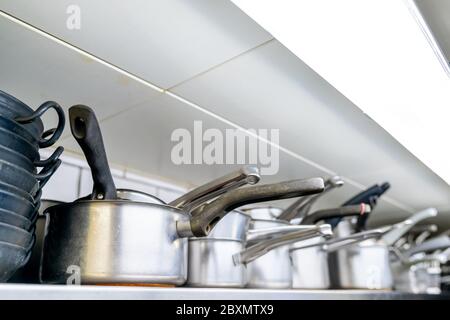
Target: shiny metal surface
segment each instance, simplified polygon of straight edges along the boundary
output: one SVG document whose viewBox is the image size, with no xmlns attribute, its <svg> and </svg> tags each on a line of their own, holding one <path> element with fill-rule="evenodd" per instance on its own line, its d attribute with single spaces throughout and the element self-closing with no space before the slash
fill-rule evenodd
<svg viewBox="0 0 450 320">
<path fill-rule="evenodd" d="M 341 177 L 337 176 L 333 176 L 325 181 L 325 187 L 323 192 L 318 194 L 300 198 L 292 204 L 281 213 L 278 218 L 281 220 L 291 221 L 291 220 L 304 217 L 309 214 L 313 205 L 323 196 L 332 190 L 343 186 L 344 182 Z"/>
<path fill-rule="evenodd" d="M 253 261 L 247 264 L 247 268 L 248 282 L 247 286 L 251 288 L 273 288 L 280 289 L 291 288 L 292 284 L 292 280 L 291 261 L 289 255 L 289 245 L 286 245 L 273 250 Z M 256 230 L 262 228 L 269 228 L 289 225 L 287 222 L 274 220 L 251 220 L 249 230 Z"/>
<path fill-rule="evenodd" d="M 400 262 L 394 263 L 392 267 L 394 278 L 394 285 L 395 289 L 402 292 L 434 294 L 441 294 L 441 261 L 431 259 L 428 261 L 423 261 L 410 265 L 406 265 Z"/>
<path fill-rule="evenodd" d="M 299 289 L 327 289 L 331 286 L 328 265 L 328 253 L 320 245 L 303 249 L 295 250 L 296 245 L 295 243 L 290 251 L 290 255 L 292 262 L 292 287 Z M 309 239 L 296 243 L 302 245 L 306 245 L 319 244 L 324 242 L 324 237 L 318 237 L 316 238 Z"/>
<path fill-rule="evenodd" d="M 167 206 L 121 201 L 80 201 L 74 203 L 55 206 L 48 209 L 48 219 L 42 261 L 41 280 L 46 283 L 63 283 L 80 280 L 84 284 L 111 283 L 145 283 L 182 285 L 187 279 L 187 239 L 177 237 L 176 227 L 177 221 L 188 221 L 189 217 L 181 211 Z"/>
<path fill-rule="evenodd" d="M 237 240 L 241 241 L 245 241 L 246 237 L 246 233 L 250 222 L 250 216 L 238 210 L 234 210 L 226 215 L 222 220 L 217 223 L 208 236 L 208 238 L 215 238 Z"/>
<path fill-rule="evenodd" d="M 189 249 L 188 276 L 187 285 L 194 287 L 245 287 L 247 283 L 247 273 L 245 265 L 236 265 L 233 261 L 232 256 L 244 249 L 243 241 L 226 239 L 200 238 L 191 238 L 189 241 Z"/>
<path fill-rule="evenodd" d="M 333 285 L 339 288 L 350 289 L 393 289 L 393 278 L 389 260 L 389 251 L 386 245 L 379 243 L 375 240 L 368 240 L 363 242 L 329 254 L 331 261 L 330 271 L 335 275 Z"/>
<path fill-rule="evenodd" d="M 238 170 L 218 178 L 192 190 L 181 197 L 169 203 L 170 206 L 178 208 L 183 208 L 183 210 L 190 212 L 207 201 L 212 199 L 230 190 L 236 189 L 245 185 L 253 185 L 259 182 L 260 179 L 259 168 L 255 166 L 246 166 Z"/>
</svg>

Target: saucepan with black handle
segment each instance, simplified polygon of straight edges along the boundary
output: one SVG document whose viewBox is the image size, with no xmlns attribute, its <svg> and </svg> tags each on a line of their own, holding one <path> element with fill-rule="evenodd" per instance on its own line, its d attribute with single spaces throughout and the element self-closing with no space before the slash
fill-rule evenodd
<svg viewBox="0 0 450 320">
<path fill-rule="evenodd" d="M 98 122 L 93 111 L 88 107 L 79 105 L 70 108 L 69 112 L 72 134 L 81 146 L 91 169 L 94 185 L 92 194 L 74 202 L 50 207 L 46 212 L 48 218 L 45 235 L 40 280 L 46 283 L 57 283 L 78 282 L 82 284 L 120 284 L 165 285 L 183 285 L 187 277 L 188 237 L 203 237 L 208 235 L 211 230 L 227 213 L 243 203 L 251 202 L 261 198 L 273 199 L 323 188 L 323 181 L 311 181 L 305 191 L 305 182 L 297 181 L 289 183 L 277 194 L 264 192 L 268 187 L 261 189 L 257 186 L 235 189 L 245 184 L 255 184 L 260 178 L 256 167 L 249 167 L 215 180 L 195 189 L 178 199 L 168 204 L 150 203 L 119 199 L 109 168 Z M 206 208 L 197 214 L 189 214 L 206 202 Z"/>
</svg>

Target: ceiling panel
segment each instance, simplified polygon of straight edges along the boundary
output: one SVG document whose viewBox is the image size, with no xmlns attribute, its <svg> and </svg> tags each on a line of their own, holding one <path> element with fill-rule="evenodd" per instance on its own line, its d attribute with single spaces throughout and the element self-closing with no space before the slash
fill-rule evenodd
<svg viewBox="0 0 450 320">
<path fill-rule="evenodd" d="M 271 35 L 267 33 L 230 1 L 190 0 L 167 0 L 163 1 L 145 0 L 98 0 L 94 1 L 86 0 L 1 0 L 0 9 L 62 39 L 163 88 L 168 88 L 271 39 Z M 80 29 L 69 29 L 66 21 L 74 15 L 66 12 L 74 5 L 79 8 Z"/>
<path fill-rule="evenodd" d="M 392 183 L 391 197 L 401 202 L 408 207 L 420 209 L 426 206 L 448 207 L 450 203 L 450 187 L 404 148 L 377 124 L 294 55 L 275 40 L 259 48 L 172 89 L 175 93 L 227 119 L 247 128 L 271 128 L 280 129 L 280 145 L 303 157 L 366 186 L 387 180 Z"/>
<path fill-rule="evenodd" d="M 115 71 L 88 58 L 66 47 L 60 45 L 0 16 L 0 41 L 1 45 L 0 56 L 0 89 L 20 99 L 34 109 L 46 100 L 54 100 L 66 109 L 75 104 L 85 104 L 95 106 L 100 120 L 118 113 L 160 93 L 136 81 L 131 80 Z M 48 126 L 56 122 L 54 113 L 49 111 L 45 121 Z M 66 135 L 68 130 L 66 126 Z"/>
</svg>

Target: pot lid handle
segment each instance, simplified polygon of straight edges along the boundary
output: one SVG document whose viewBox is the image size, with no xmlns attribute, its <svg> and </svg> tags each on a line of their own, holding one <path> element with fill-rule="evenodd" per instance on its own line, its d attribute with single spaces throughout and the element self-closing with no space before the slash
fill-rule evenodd
<svg viewBox="0 0 450 320">
<path fill-rule="evenodd" d="M 310 226 L 303 226 L 303 228 L 279 235 L 279 236 L 258 242 L 255 244 L 251 245 L 244 250 L 238 253 L 233 255 L 233 261 L 235 265 L 244 264 L 251 262 L 269 252 L 279 247 L 303 240 L 323 236 L 332 236 L 331 225 L 324 224 L 319 226 L 314 225 Z"/>
</svg>

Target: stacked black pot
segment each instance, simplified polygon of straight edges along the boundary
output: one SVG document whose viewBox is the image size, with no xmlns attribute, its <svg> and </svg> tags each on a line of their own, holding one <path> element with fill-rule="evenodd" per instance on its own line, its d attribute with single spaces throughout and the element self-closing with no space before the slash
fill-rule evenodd
<svg viewBox="0 0 450 320">
<path fill-rule="evenodd" d="M 19 100 L 0 90 L 0 282 L 5 282 L 21 267 L 27 262 L 35 240 L 34 233 L 35 224 L 40 204 L 42 189 L 61 163 L 59 157 L 63 151 L 63 147 L 58 147 L 50 157 L 44 160 L 40 159 L 39 149 L 52 146 L 59 138 L 64 130 L 65 118 L 63 110 L 56 102 L 50 101 L 44 103 L 35 110 L 32 109 Z M 58 115 L 58 124 L 55 128 L 45 131 L 41 116 L 52 108 Z"/>
</svg>

